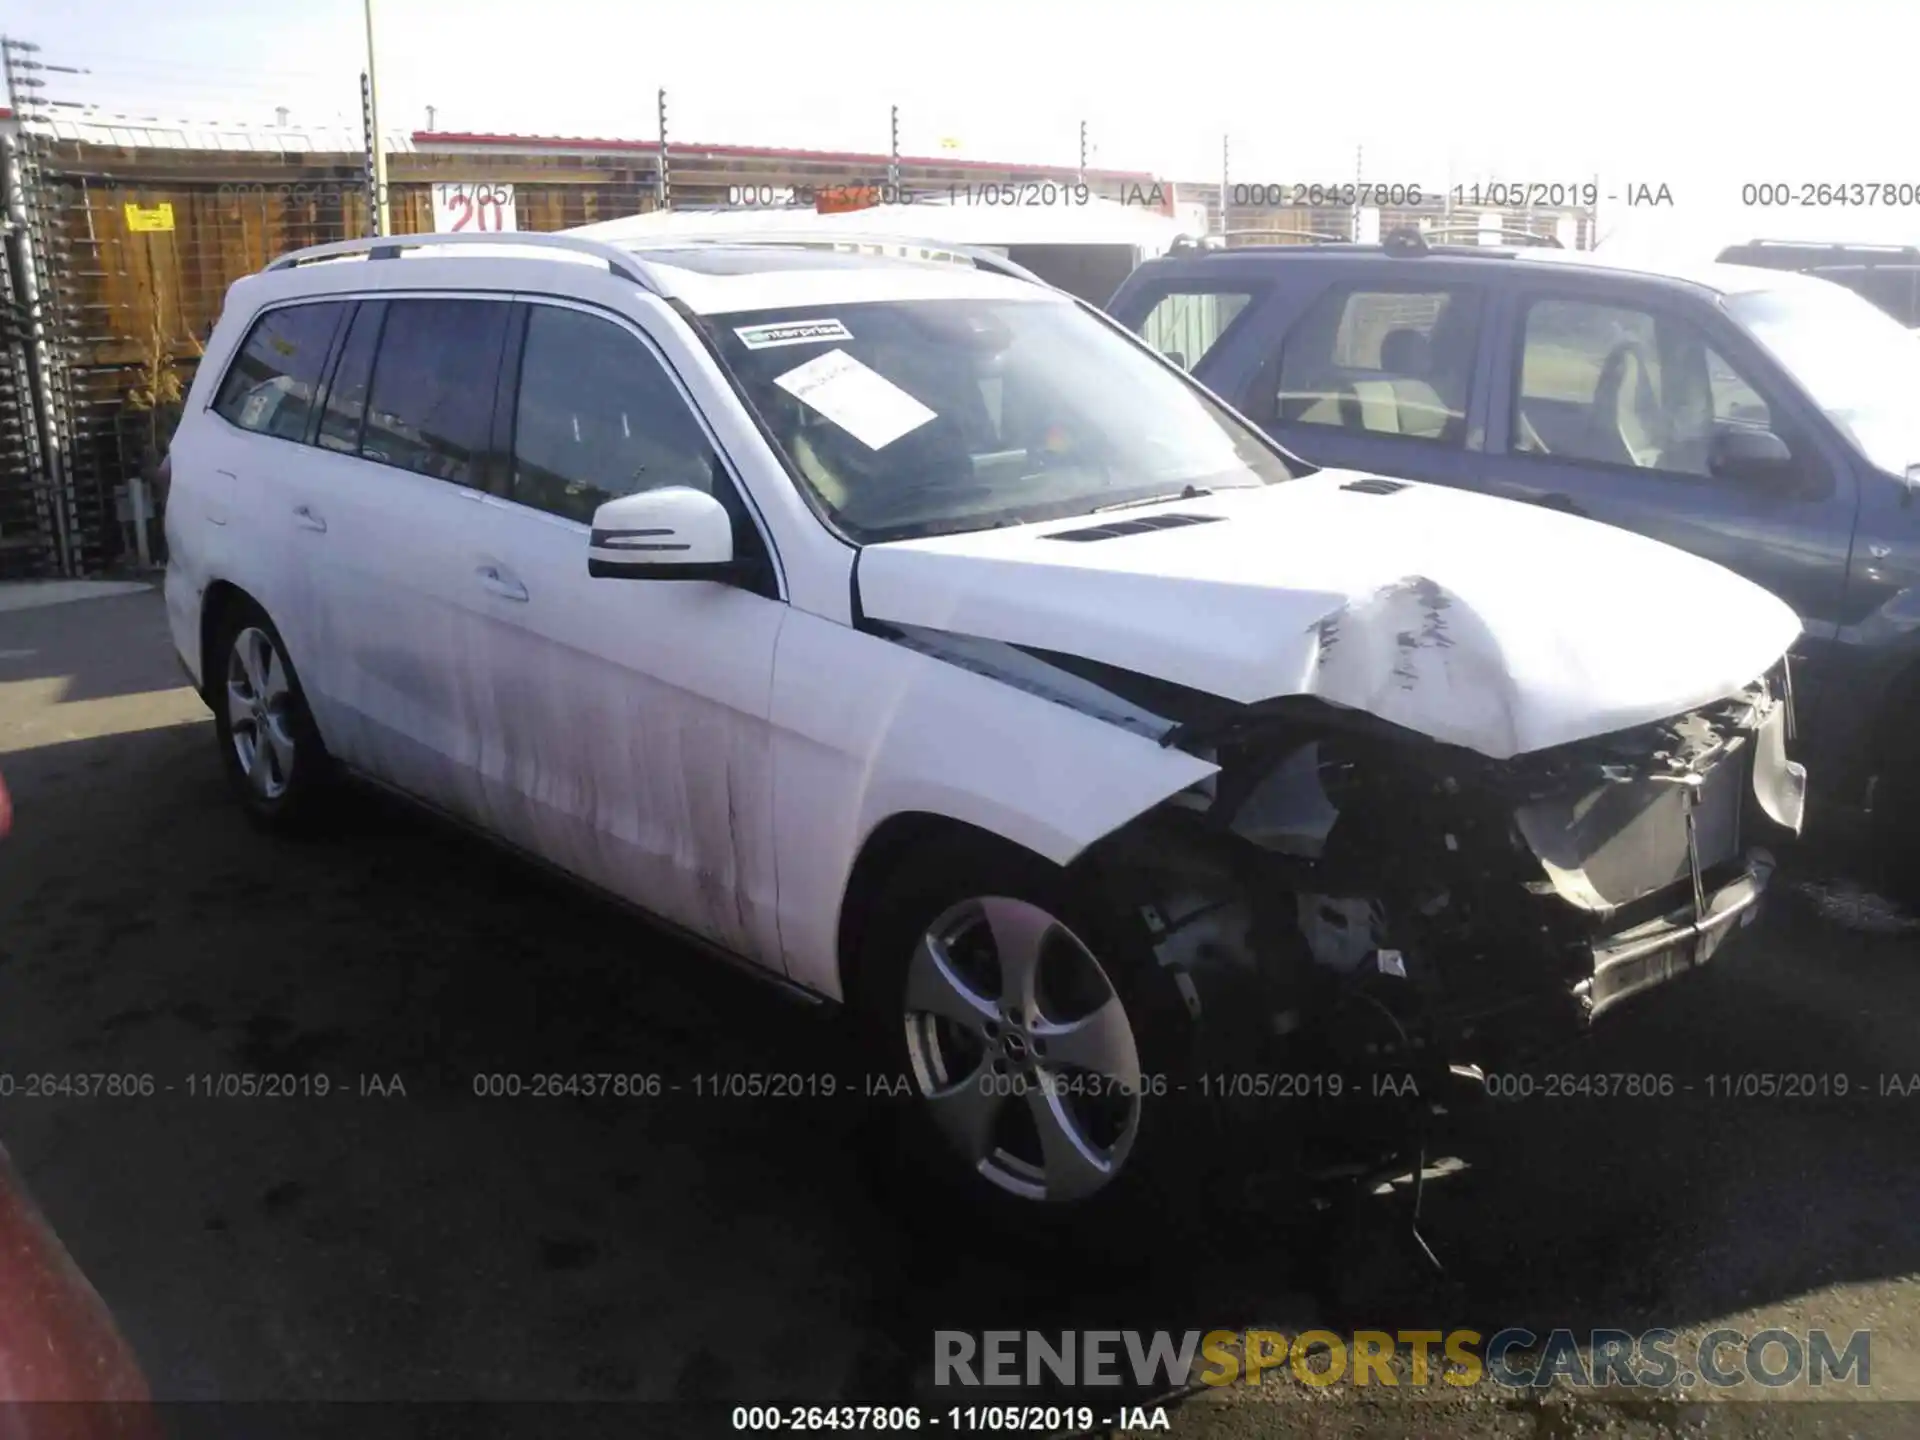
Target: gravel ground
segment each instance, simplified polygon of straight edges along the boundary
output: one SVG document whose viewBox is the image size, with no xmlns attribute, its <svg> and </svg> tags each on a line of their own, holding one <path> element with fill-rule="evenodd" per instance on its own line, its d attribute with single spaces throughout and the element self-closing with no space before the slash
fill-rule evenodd
<svg viewBox="0 0 1920 1440">
<path fill-rule="evenodd" d="M 1920 1434 L 1920 935 L 1905 915 L 1846 882 L 1833 856 L 1790 856 L 1777 902 L 1706 974 L 1606 1030 L 1561 1069 L 1674 1075 L 1669 1099 L 1532 1098 L 1477 1115 L 1459 1149 L 1466 1165 L 1429 1186 L 1424 1223 L 1448 1274 L 1419 1269 L 1386 1201 L 1334 1236 L 1235 1202 L 1210 1221 L 1081 1246 L 1011 1247 L 962 1214 L 917 1213 L 876 1180 L 860 1104 L 661 1096 L 645 1102 L 479 1098 L 476 1075 L 600 1071 L 658 1075 L 689 1088 L 698 1074 L 815 1071 L 842 1056 L 837 1019 L 690 954 L 635 921 L 386 800 L 355 800 L 335 835 L 294 844 L 252 830 L 224 792 L 205 709 L 181 687 L 153 592 L 0 611 L 0 765 L 15 796 L 18 824 L 0 859 L 0 1066 L 17 1084 L 0 1102 L 0 1137 L 74 1255 L 115 1309 L 161 1397 L 176 1400 L 644 1400 L 708 1405 L 779 1395 L 858 1402 L 902 1397 L 926 1381 L 934 1328 L 1499 1328 L 1872 1329 L 1871 1405 L 1851 1386 L 1744 1405 L 1704 1391 L 1626 1400 L 1560 1391 L 1312 1388 L 1289 1379 L 1205 1394 L 1170 1412 L 1177 1435 Z M 107 1072 L 155 1077 L 147 1098 L 24 1097 L 21 1076 Z M 1848 1096 L 1724 1098 L 1709 1078 L 1759 1072 L 1848 1076 Z M 209 1097 L 231 1075 L 296 1076 L 287 1096 Z"/>
</svg>

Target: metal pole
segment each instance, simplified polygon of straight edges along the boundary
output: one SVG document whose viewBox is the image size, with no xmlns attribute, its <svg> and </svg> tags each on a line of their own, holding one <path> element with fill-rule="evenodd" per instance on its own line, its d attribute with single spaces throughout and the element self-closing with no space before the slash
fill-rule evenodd
<svg viewBox="0 0 1920 1440">
<path fill-rule="evenodd" d="M 895 105 L 890 108 L 890 145 L 888 175 L 888 200 L 897 202 L 899 187 L 899 107 Z"/>
<path fill-rule="evenodd" d="M 375 158 L 376 132 L 372 109 L 372 95 L 370 77 L 363 71 L 360 78 L 361 88 L 363 131 L 363 168 L 366 179 L 366 194 L 367 208 L 366 231 L 368 236 L 376 237 L 382 234 L 380 215 L 380 191 Z"/>
<path fill-rule="evenodd" d="M 1083 186 L 1086 182 L 1086 174 L 1088 162 L 1088 132 L 1087 121 L 1081 120 L 1079 127 L 1079 153 L 1078 182 Z"/>
<path fill-rule="evenodd" d="M 1222 145 L 1222 164 L 1220 198 L 1221 235 L 1223 245 L 1228 244 L 1230 195 L 1230 139 L 1223 134 Z"/>
<path fill-rule="evenodd" d="M 7 169 L 5 192 L 9 225 L 19 239 L 20 302 L 25 314 L 25 345 L 31 390 L 26 428 L 37 434 L 45 468 L 45 509 L 59 573 L 70 576 L 80 574 L 80 560 L 73 531 L 74 514 L 64 447 L 67 429 L 61 382 L 55 372 L 60 360 L 48 321 L 49 300 L 40 287 L 41 267 L 50 261 L 37 160 L 29 123 L 45 119 L 42 106 L 23 95 L 29 80 L 17 73 L 20 68 L 41 69 L 37 62 L 16 57 L 38 51 L 39 46 L 0 37 L 0 69 L 4 70 L 6 100 L 20 128 L 15 136 L 0 136 Z"/>
<path fill-rule="evenodd" d="M 656 180 L 656 197 L 658 207 L 663 211 L 671 209 L 670 164 L 666 91 L 661 87 L 657 92 L 658 160 Z"/>
<path fill-rule="evenodd" d="M 373 181 L 375 188 L 376 235 L 385 236 L 391 234 L 386 162 L 383 142 L 379 126 L 375 48 L 374 0 L 363 0 L 367 39 L 367 108 L 371 137 L 371 150 Z"/>
<path fill-rule="evenodd" d="M 1349 217 L 1349 239 L 1357 241 L 1360 237 L 1360 218 L 1364 188 L 1364 146 L 1359 144 L 1356 148 L 1356 196 Z"/>
</svg>

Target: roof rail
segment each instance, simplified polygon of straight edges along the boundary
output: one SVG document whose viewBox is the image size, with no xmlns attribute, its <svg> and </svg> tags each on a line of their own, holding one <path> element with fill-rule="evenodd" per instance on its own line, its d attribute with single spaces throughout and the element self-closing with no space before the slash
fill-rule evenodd
<svg viewBox="0 0 1920 1440">
<path fill-rule="evenodd" d="M 537 232 L 515 232 L 498 234 L 437 233 L 368 237 L 307 247 L 280 256 L 264 267 L 269 271 L 292 269 L 307 264 L 362 254 L 373 260 L 398 259 L 404 251 L 447 246 L 491 246 L 497 249 L 528 246 L 568 251 L 603 261 L 612 273 L 654 294 L 664 293 L 649 274 L 644 263 L 627 251 L 602 241 L 559 233 Z"/>
<path fill-rule="evenodd" d="M 649 250 L 710 246 L 739 246 L 749 248 L 823 248 L 837 246 L 863 246 L 934 252 L 970 262 L 974 267 L 1051 289 L 1056 287 L 1031 271 L 984 247 L 925 237 L 824 229 L 818 230 L 732 231 L 686 234 L 659 233 L 623 240 L 620 244 L 629 254 Z"/>
<path fill-rule="evenodd" d="M 1911 245 L 1841 242 L 1755 239 L 1751 242 L 1726 246 L 1716 258 L 1724 262 L 1739 263 L 1741 257 L 1769 253 L 1785 258 L 1803 259 L 1809 261 L 1828 259 L 1857 262 L 1865 269 L 1883 261 L 1920 262 L 1920 248 Z"/>
<path fill-rule="evenodd" d="M 1220 237 L 1210 236 L 1196 236 L 1185 233 L 1174 235 L 1168 246 L 1167 255 L 1176 255 L 1200 252 L 1219 252 L 1225 249 Z"/>
<path fill-rule="evenodd" d="M 1847 251 L 1906 254 L 1915 252 L 1917 247 L 1910 245 L 1859 242 L 1755 238 L 1744 245 L 1734 245 L 1725 248 L 1734 249 L 1754 247 L 1777 248 L 1791 250 Z"/>
<path fill-rule="evenodd" d="M 1352 244 L 1351 237 L 1330 232 L 1310 229 L 1260 226 L 1250 226 L 1222 231 L 1223 238 L 1228 240 L 1236 236 L 1285 236 L 1317 243 Z"/>
<path fill-rule="evenodd" d="M 1543 235 L 1518 227 L 1483 228 L 1473 222 L 1460 222 L 1452 224 L 1430 227 L 1420 233 L 1424 239 L 1443 238 L 1449 236 L 1494 234 L 1505 240 L 1547 248 L 1565 249 L 1564 245 L 1557 237 Z"/>
</svg>

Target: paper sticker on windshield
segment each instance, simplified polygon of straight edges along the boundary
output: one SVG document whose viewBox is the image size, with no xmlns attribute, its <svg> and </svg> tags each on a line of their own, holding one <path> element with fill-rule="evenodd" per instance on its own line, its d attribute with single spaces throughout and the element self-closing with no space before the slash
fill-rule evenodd
<svg viewBox="0 0 1920 1440">
<path fill-rule="evenodd" d="M 849 340 L 853 338 L 843 324 L 838 319 L 818 319 L 803 321 L 737 327 L 735 333 L 746 347 L 754 350 L 784 346 Z"/>
<path fill-rule="evenodd" d="M 876 452 L 937 416 L 936 412 L 844 350 L 835 349 L 777 377 L 775 383 Z"/>
</svg>

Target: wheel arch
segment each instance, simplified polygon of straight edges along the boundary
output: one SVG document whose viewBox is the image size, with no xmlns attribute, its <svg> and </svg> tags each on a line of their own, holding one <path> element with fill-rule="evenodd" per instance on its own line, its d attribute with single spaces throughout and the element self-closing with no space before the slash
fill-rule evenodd
<svg viewBox="0 0 1920 1440">
<path fill-rule="evenodd" d="M 1034 850 L 986 828 L 949 815 L 921 810 L 892 813 L 871 830 L 857 853 L 842 892 L 836 939 L 837 975 L 842 1000 L 850 998 L 857 976 L 860 957 L 877 902 L 903 866 L 926 850 L 937 846 L 972 847 L 1054 874 L 1069 873 L 1073 867 L 1063 867 Z"/>
<path fill-rule="evenodd" d="M 201 690 L 203 699 L 211 706 L 218 687 L 215 671 L 214 649 L 220 626 L 226 617 L 240 606 L 250 606 L 264 614 L 264 609 L 255 598 L 241 587 L 226 579 L 216 579 L 208 584 L 201 600 L 198 642 L 199 646 Z"/>
</svg>

